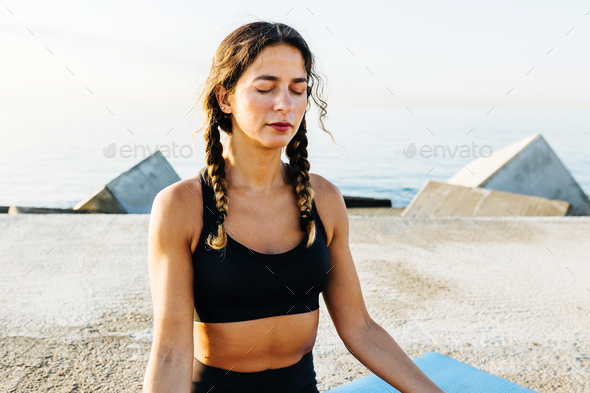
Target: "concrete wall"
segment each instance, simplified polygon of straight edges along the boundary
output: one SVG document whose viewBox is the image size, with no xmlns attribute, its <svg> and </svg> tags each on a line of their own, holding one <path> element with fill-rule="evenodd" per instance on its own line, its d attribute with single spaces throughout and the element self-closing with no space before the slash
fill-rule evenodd
<svg viewBox="0 0 590 393">
<path fill-rule="evenodd" d="M 568 214 L 572 208 L 568 202 L 499 191 L 489 190 L 485 188 L 472 188 L 432 181 L 428 181 L 422 188 L 402 213 L 400 217 L 425 217 L 432 218 L 436 217 L 467 216 L 563 216 Z"/>
<path fill-rule="evenodd" d="M 470 187 L 486 187 L 495 190 L 540 197 L 549 199 L 567 201 L 572 205 L 572 215 L 590 215 L 590 201 L 583 191 L 543 137 L 539 134 L 535 134 L 495 152 L 489 159 L 481 157 L 469 164 L 446 183 Z"/>
</svg>

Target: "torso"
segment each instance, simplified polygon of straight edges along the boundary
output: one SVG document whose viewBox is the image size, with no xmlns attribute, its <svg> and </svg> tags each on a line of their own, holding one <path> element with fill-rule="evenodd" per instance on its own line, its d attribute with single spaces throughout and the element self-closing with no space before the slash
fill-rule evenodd
<svg viewBox="0 0 590 393">
<path fill-rule="evenodd" d="M 303 355 L 312 350 L 315 343 L 319 320 L 319 309 L 307 313 L 270 317 L 247 321 L 220 323 L 194 322 L 194 357 L 205 364 L 216 367 L 239 372 L 252 372 L 289 366 L 299 361 Z M 292 249 L 301 242 L 305 235 L 299 228 L 299 212 L 291 186 L 287 186 L 272 197 L 264 200 L 234 193 L 228 196 L 232 203 L 224 222 L 230 236 L 238 242 L 260 253 L 273 254 L 282 253 Z M 318 179 L 314 182 L 314 175 L 310 173 L 310 181 L 315 194 L 315 205 L 324 225 L 328 246 L 332 238 L 333 230 L 328 217 L 322 216 L 322 194 Z M 197 246 L 203 227 L 192 229 L 193 234 L 190 245 L 193 254 Z M 199 182 L 198 175 L 186 180 L 194 184 Z M 261 237 L 258 233 L 269 233 L 273 235 Z M 191 217 L 203 213 L 191 212 Z M 192 190 L 201 188 L 191 187 Z"/>
</svg>

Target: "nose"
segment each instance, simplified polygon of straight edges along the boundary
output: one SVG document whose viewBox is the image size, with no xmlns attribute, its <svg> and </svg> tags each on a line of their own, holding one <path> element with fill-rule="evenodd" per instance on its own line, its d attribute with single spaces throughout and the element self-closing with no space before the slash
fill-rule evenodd
<svg viewBox="0 0 590 393">
<path fill-rule="evenodd" d="M 275 110 L 280 111 L 288 112 L 292 111 L 294 107 L 294 103 L 292 98 L 289 92 L 289 87 L 281 88 L 279 93 L 276 97 Z"/>
</svg>

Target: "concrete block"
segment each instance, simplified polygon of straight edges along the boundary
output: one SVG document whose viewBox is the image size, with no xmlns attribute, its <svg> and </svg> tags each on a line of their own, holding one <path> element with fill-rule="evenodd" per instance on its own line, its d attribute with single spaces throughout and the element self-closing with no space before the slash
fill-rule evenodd
<svg viewBox="0 0 590 393">
<path fill-rule="evenodd" d="M 399 217 L 405 208 L 387 207 L 355 207 L 351 208 L 347 208 L 348 216 L 366 216 L 395 217 Z"/>
<path fill-rule="evenodd" d="M 483 188 L 472 188 L 432 181 L 428 181 L 416 195 L 402 213 L 400 217 L 438 217 L 461 216 L 565 216 L 571 212 L 571 206 L 567 201 L 551 200 L 544 198 L 511 193 Z"/>
<path fill-rule="evenodd" d="M 470 187 L 487 187 L 495 192 L 495 190 L 570 202 L 572 209 L 572 215 L 590 215 L 590 200 L 545 140 L 540 134 L 535 134 L 494 152 L 490 158 L 479 157 L 458 172 L 447 181 L 448 184 Z"/>
<path fill-rule="evenodd" d="M 181 180 L 165 157 L 158 150 L 134 166 L 130 170 L 114 179 L 106 185 L 99 188 L 89 196 L 74 206 L 74 210 L 84 210 L 97 209 L 104 213 L 150 214 L 153 201 L 158 192 L 170 185 Z"/>
</svg>

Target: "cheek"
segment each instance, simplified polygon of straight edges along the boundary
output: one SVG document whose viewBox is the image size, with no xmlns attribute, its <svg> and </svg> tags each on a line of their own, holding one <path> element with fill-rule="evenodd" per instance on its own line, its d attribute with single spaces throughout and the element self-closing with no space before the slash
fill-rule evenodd
<svg viewBox="0 0 590 393">
<path fill-rule="evenodd" d="M 307 105 L 308 101 L 304 98 L 301 99 L 301 100 L 297 102 L 297 109 L 298 113 L 302 116 L 305 112 Z"/>
<path fill-rule="evenodd" d="M 304 111 L 307 105 L 308 101 L 306 97 L 302 97 L 304 98 L 301 98 L 300 106 Z"/>
<path fill-rule="evenodd" d="M 261 117 L 265 117 L 269 109 L 272 108 L 272 99 L 267 98 L 263 95 L 256 92 L 243 93 L 242 100 L 243 105 L 246 112 L 251 113 L 253 117 L 257 118 Z"/>
</svg>

